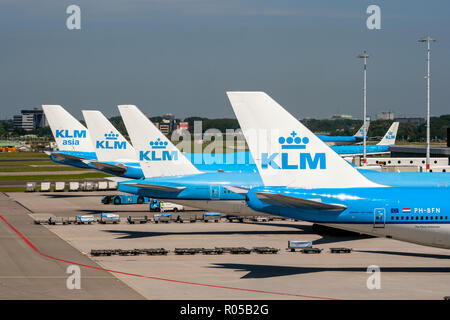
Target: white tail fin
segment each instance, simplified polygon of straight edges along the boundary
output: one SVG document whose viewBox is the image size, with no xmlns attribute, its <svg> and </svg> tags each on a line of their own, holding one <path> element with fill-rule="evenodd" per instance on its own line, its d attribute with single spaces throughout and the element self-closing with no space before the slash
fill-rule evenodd
<svg viewBox="0 0 450 320">
<path fill-rule="evenodd" d="M 165 137 L 153 123 L 134 105 L 120 105 L 118 107 L 131 140 L 137 154 L 145 177 L 148 178 L 162 176 L 168 176 L 194 174 L 201 172 L 179 151 L 177 147 L 173 145 L 171 141 Z"/>
<path fill-rule="evenodd" d="M 364 123 L 359 130 L 354 134 L 354 137 L 363 137 L 364 135 Z M 366 127 L 367 125 L 366 132 L 366 137 L 369 130 L 370 124 L 370 119 L 367 119 L 366 122 Z"/>
<path fill-rule="evenodd" d="M 397 133 L 399 125 L 399 122 L 394 122 L 392 124 L 383 138 L 377 145 L 394 145 L 396 140 Z"/>
<path fill-rule="evenodd" d="M 120 133 L 100 111 L 90 110 L 82 110 L 97 156 L 98 161 L 137 161 L 137 156 L 133 147 Z"/>
<path fill-rule="evenodd" d="M 263 92 L 227 92 L 228 96 L 255 161 L 264 184 L 268 186 L 283 186 L 303 188 L 341 188 L 364 187 L 376 187 L 380 186 L 367 179 L 356 170 L 347 162 L 276 102 Z"/>
<path fill-rule="evenodd" d="M 92 145 L 88 130 L 76 119 L 61 106 L 59 105 L 42 105 L 45 115 L 53 134 L 59 150 L 64 151 L 94 152 L 94 149 Z"/>
</svg>

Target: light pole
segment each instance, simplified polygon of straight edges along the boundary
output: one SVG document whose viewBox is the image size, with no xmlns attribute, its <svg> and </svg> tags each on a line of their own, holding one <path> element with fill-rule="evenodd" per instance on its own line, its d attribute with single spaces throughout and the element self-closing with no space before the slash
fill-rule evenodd
<svg viewBox="0 0 450 320">
<path fill-rule="evenodd" d="M 426 78 L 427 82 L 427 109 L 426 130 L 427 137 L 426 146 L 426 171 L 428 172 L 430 169 L 430 43 L 432 42 L 436 42 L 436 39 L 434 39 L 428 36 L 429 37 L 423 38 L 418 40 L 418 42 L 427 42 L 427 74 L 425 78 Z"/>
<path fill-rule="evenodd" d="M 363 59 L 364 64 L 363 75 L 363 106 L 364 104 L 363 119 L 363 164 L 365 167 L 366 163 L 366 146 L 367 124 L 366 119 L 367 121 L 367 88 L 366 83 L 367 79 L 366 75 L 367 69 L 367 59 L 369 56 L 366 51 L 365 49 L 363 53 L 357 57 Z"/>
</svg>

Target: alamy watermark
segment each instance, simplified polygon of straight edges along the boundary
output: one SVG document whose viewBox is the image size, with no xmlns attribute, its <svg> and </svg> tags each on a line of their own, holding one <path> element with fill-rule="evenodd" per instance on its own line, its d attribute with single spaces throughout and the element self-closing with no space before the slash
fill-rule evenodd
<svg viewBox="0 0 450 320">
<path fill-rule="evenodd" d="M 77 5 L 69 5 L 66 10 L 66 13 L 70 15 L 66 18 L 66 25 L 67 29 L 72 30 L 80 30 L 81 28 L 81 10 L 79 6 Z"/>
<path fill-rule="evenodd" d="M 381 289 L 381 271 L 379 266 L 375 265 L 369 265 L 367 269 L 367 274 L 371 274 L 368 278 L 366 282 L 366 285 L 369 290 L 372 290 L 377 289 L 377 290 Z"/>
<path fill-rule="evenodd" d="M 366 13 L 371 15 L 367 18 L 366 23 L 366 25 L 369 30 L 380 30 L 381 28 L 381 10 L 379 6 L 377 5 L 371 5 L 367 7 Z"/>
<path fill-rule="evenodd" d="M 77 289 L 77 290 L 81 289 L 81 271 L 79 266 L 75 265 L 69 265 L 67 268 L 66 273 L 70 275 L 69 276 L 66 281 L 66 285 L 67 289 L 72 290 Z"/>
</svg>

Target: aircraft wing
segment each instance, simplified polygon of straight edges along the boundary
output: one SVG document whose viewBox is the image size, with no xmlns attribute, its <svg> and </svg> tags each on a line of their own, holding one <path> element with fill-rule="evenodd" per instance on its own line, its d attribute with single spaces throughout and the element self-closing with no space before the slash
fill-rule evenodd
<svg viewBox="0 0 450 320">
<path fill-rule="evenodd" d="M 345 205 L 337 204 L 332 204 L 324 203 L 319 200 L 311 199 L 305 199 L 297 197 L 289 196 L 276 193 L 266 192 L 255 192 L 258 199 L 265 203 L 280 206 L 284 206 L 292 208 L 301 209 L 317 210 L 328 211 L 342 211 L 348 208 Z"/>
<path fill-rule="evenodd" d="M 187 188 L 185 187 L 176 187 L 160 185 L 151 184 L 141 183 L 137 183 L 132 182 L 123 184 L 127 185 L 142 188 L 158 191 L 171 192 L 179 193 L 180 192 Z"/>
</svg>

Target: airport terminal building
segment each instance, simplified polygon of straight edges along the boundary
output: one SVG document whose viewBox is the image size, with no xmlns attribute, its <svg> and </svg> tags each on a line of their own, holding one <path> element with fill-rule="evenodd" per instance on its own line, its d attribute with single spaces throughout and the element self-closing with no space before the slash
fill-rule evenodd
<svg viewBox="0 0 450 320">
<path fill-rule="evenodd" d="M 47 121 L 44 113 L 42 109 L 38 108 L 31 109 L 21 110 L 21 115 L 14 115 L 13 120 L 14 127 L 21 128 L 27 131 L 31 131 L 48 126 L 48 122 Z"/>
</svg>

